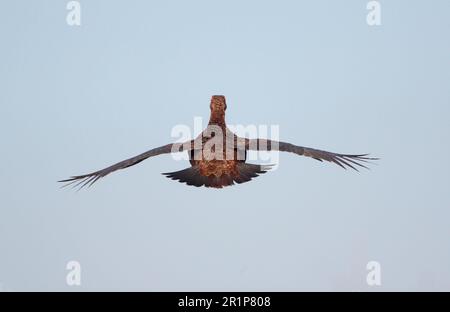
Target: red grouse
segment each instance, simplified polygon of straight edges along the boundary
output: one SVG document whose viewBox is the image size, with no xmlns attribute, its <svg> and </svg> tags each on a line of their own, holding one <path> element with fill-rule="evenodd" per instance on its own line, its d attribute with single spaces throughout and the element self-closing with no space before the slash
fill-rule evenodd
<svg viewBox="0 0 450 312">
<path fill-rule="evenodd" d="M 191 166 L 183 170 L 164 174 L 169 178 L 184 183 L 198 187 L 203 186 L 207 187 L 220 188 L 238 183 L 247 182 L 268 170 L 270 166 L 246 163 L 246 155 L 248 150 L 259 150 L 291 152 L 296 154 L 313 158 L 319 161 L 325 160 L 336 164 L 343 168 L 349 167 L 357 171 L 357 166 L 367 168 L 364 163 L 378 158 L 369 158 L 367 154 L 352 155 L 346 154 L 339 154 L 266 139 L 249 139 L 239 137 L 229 130 L 225 122 L 225 112 L 227 107 L 225 97 L 220 95 L 214 95 L 211 100 L 210 107 L 211 111 L 210 118 L 207 128 L 195 139 L 187 142 L 170 144 L 155 148 L 134 157 L 117 163 L 104 169 L 83 175 L 73 176 L 68 179 L 60 181 L 66 183 L 65 186 L 73 184 L 82 188 L 87 185 L 91 185 L 101 178 L 117 170 L 126 168 L 135 165 L 148 158 L 159 155 L 185 151 L 188 151 Z"/>
</svg>

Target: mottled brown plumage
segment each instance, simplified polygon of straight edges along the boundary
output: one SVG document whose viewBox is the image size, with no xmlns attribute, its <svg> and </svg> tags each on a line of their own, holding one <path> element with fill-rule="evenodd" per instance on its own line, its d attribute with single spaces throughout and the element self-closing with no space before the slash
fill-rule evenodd
<svg viewBox="0 0 450 312">
<path fill-rule="evenodd" d="M 82 188 L 87 185 L 91 185 L 101 178 L 114 171 L 132 166 L 150 157 L 168 153 L 185 151 L 189 153 L 191 167 L 176 172 L 164 173 L 167 177 L 189 185 L 220 188 L 238 183 L 247 182 L 261 174 L 265 173 L 271 167 L 255 164 L 246 163 L 246 154 L 248 150 L 261 150 L 290 152 L 313 158 L 320 161 L 325 160 L 336 164 L 343 168 L 349 167 L 357 171 L 357 166 L 367 168 L 363 163 L 377 158 L 369 158 L 367 154 L 353 155 L 335 153 L 299 146 L 288 143 L 262 139 L 252 139 L 240 138 L 227 128 L 225 120 L 225 113 L 227 106 L 224 96 L 218 95 L 212 97 L 210 105 L 211 114 L 208 125 L 202 133 L 192 141 L 170 144 L 150 150 L 144 153 L 98 171 L 83 175 L 75 176 L 65 180 L 59 181 Z"/>
</svg>

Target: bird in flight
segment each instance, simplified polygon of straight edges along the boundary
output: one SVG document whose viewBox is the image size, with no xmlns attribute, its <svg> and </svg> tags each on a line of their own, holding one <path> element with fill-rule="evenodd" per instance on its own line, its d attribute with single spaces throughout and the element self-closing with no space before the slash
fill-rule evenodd
<svg viewBox="0 0 450 312">
<path fill-rule="evenodd" d="M 190 167 L 183 170 L 163 174 L 172 179 L 188 185 L 199 187 L 203 186 L 207 187 L 218 188 L 247 182 L 269 170 L 271 165 L 259 165 L 246 162 L 248 150 L 265 151 L 274 151 L 289 152 L 319 160 L 331 162 L 345 169 L 350 168 L 358 171 L 358 167 L 367 168 L 365 164 L 378 158 L 371 158 L 366 154 L 340 154 L 296 145 L 289 143 L 265 139 L 251 139 L 239 137 L 228 129 L 225 120 L 225 113 L 227 106 L 225 97 L 221 95 L 215 95 L 211 97 L 210 108 L 211 112 L 208 125 L 196 139 L 181 143 L 174 143 L 155 148 L 134 157 L 124 160 L 106 168 L 87 174 L 74 176 L 57 182 L 66 183 L 62 186 L 72 185 L 81 188 L 92 185 L 100 179 L 115 171 L 133 166 L 153 156 L 187 151 L 189 155 Z"/>
</svg>

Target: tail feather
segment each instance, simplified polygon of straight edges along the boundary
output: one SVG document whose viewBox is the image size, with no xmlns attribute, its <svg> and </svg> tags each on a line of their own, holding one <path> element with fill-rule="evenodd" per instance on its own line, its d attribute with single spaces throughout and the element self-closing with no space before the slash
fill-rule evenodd
<svg viewBox="0 0 450 312">
<path fill-rule="evenodd" d="M 237 167 L 239 174 L 237 177 L 234 177 L 234 181 L 237 183 L 244 183 L 249 181 L 253 178 L 254 178 L 268 171 L 271 167 L 271 165 L 259 165 L 244 163 L 238 163 Z"/>
<path fill-rule="evenodd" d="M 205 176 L 201 174 L 199 169 L 196 165 L 179 171 L 162 174 L 173 180 L 178 180 L 179 182 L 198 187 L 202 186 L 216 188 L 220 188 L 231 185 L 235 182 L 239 184 L 244 183 L 249 181 L 270 169 L 270 165 L 267 166 L 243 163 L 237 163 L 237 174 L 224 174 L 220 176 Z"/>
<path fill-rule="evenodd" d="M 207 182 L 207 177 L 200 175 L 198 168 L 198 167 L 193 166 L 195 167 L 191 167 L 175 172 L 167 173 L 163 173 L 163 175 L 165 175 L 169 178 L 173 179 L 174 180 L 178 180 L 182 183 L 186 183 L 187 185 L 191 185 L 199 187 L 203 185 Z"/>
</svg>

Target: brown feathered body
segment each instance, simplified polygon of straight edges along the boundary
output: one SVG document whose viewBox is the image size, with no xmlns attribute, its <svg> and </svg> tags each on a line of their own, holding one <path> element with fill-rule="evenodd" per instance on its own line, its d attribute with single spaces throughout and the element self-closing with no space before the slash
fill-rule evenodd
<svg viewBox="0 0 450 312">
<path fill-rule="evenodd" d="M 224 96 L 213 96 L 210 105 L 211 112 L 209 122 L 207 127 L 194 141 L 194 148 L 190 152 L 190 159 L 191 167 L 180 171 L 164 174 L 168 177 L 190 185 L 220 188 L 234 184 L 247 182 L 261 174 L 266 172 L 269 166 L 264 166 L 246 163 L 246 153 L 245 146 L 237 144 L 239 139 L 226 125 L 225 119 L 226 101 Z"/>
</svg>

